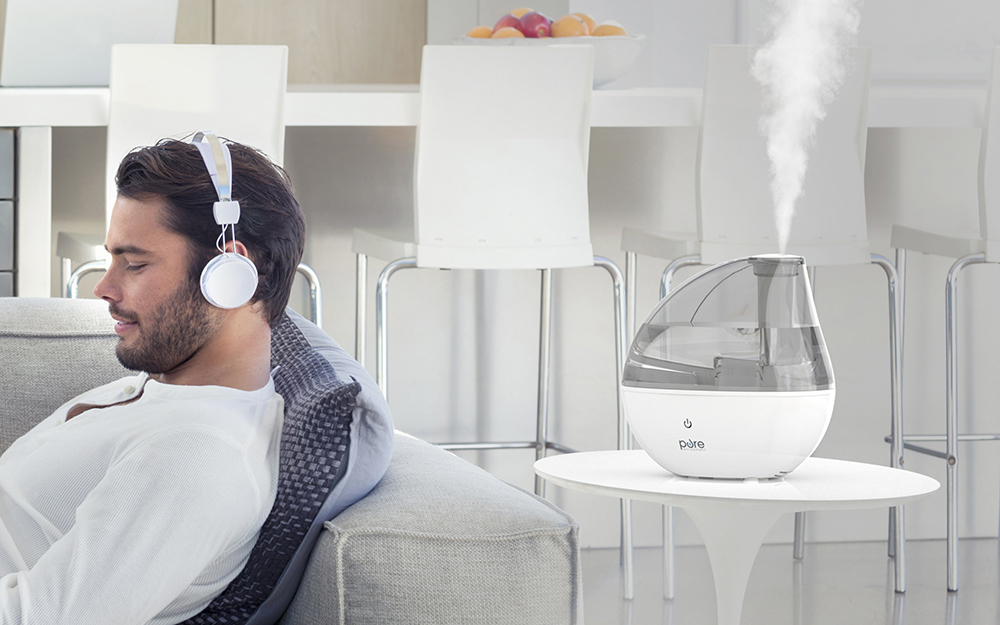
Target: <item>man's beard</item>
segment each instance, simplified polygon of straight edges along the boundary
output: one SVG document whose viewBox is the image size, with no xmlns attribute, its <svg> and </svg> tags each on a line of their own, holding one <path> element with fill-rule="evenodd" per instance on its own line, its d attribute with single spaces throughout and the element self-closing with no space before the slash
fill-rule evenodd
<svg viewBox="0 0 1000 625">
<path fill-rule="evenodd" d="M 211 314 L 211 305 L 202 297 L 197 281 L 187 280 L 159 309 L 151 318 L 143 320 L 136 328 L 137 333 L 129 347 L 125 345 L 124 338 L 120 340 L 116 350 L 116 355 L 120 363 L 129 370 L 160 374 L 174 370 L 193 356 L 215 332 L 219 324 L 217 317 Z M 134 314 L 123 311 L 111 304 L 110 313 L 128 321 L 138 321 Z"/>
</svg>

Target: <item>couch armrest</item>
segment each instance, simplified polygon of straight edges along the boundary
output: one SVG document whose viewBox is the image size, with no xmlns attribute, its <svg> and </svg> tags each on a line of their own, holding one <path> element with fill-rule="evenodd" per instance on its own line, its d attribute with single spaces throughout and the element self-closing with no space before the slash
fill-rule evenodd
<svg viewBox="0 0 1000 625">
<path fill-rule="evenodd" d="M 327 624 L 380 625 L 396 623 L 445 625 L 449 623 L 503 625 L 582 623 L 582 594 L 578 526 L 570 517 L 548 502 L 507 484 L 451 453 L 397 432 L 395 451 L 387 473 L 377 487 L 365 498 L 328 523 L 312 555 L 297 596 L 281 621 L 283 625 Z"/>
</svg>

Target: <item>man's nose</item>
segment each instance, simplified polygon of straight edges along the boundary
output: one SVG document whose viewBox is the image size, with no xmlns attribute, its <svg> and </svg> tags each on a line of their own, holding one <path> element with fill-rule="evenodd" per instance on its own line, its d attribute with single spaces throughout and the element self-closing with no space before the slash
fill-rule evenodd
<svg viewBox="0 0 1000 625">
<path fill-rule="evenodd" d="M 114 279 L 114 270 L 113 266 L 109 266 L 106 272 L 94 287 L 93 292 L 95 296 L 108 302 L 117 301 L 119 298 L 119 292 Z"/>
</svg>

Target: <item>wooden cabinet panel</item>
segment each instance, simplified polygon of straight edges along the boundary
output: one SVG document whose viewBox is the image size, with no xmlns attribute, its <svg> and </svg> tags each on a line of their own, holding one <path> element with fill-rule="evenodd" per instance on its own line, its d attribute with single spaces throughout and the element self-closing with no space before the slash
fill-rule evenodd
<svg viewBox="0 0 1000 625">
<path fill-rule="evenodd" d="M 286 44 L 289 48 L 289 84 L 368 83 L 418 83 L 421 52 L 426 36 L 426 0 L 299 0 L 292 2 L 277 0 L 215 0 L 215 44 Z"/>
<path fill-rule="evenodd" d="M 379 83 L 419 83 L 421 49 L 426 39 L 427 0 L 235 0 L 179 0 L 175 42 L 185 44 L 206 43 L 229 44 L 283 44 L 289 47 L 289 84 Z M 0 26 L 5 13 L 6 0 L 0 0 Z M 0 50 L 4 31 L 0 27 Z"/>
<path fill-rule="evenodd" d="M 213 0 L 179 0 L 175 36 L 175 43 L 182 44 L 212 44 Z"/>
</svg>

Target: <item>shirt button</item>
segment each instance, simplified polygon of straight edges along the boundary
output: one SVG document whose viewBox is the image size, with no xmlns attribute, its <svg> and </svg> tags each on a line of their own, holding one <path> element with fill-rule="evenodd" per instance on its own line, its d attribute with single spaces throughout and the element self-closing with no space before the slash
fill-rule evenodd
<svg viewBox="0 0 1000 625">
<path fill-rule="evenodd" d="M 135 391 L 135 387 L 131 385 L 124 387 L 124 393 L 129 394 L 133 393 Z"/>
</svg>

